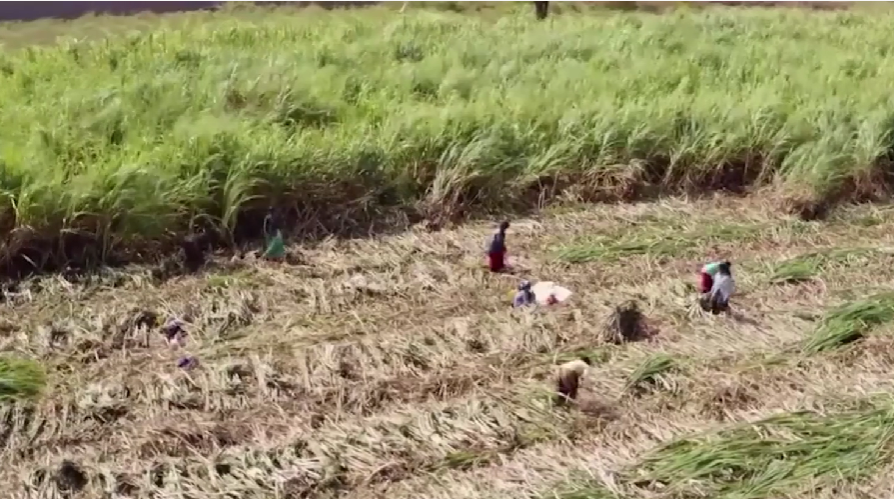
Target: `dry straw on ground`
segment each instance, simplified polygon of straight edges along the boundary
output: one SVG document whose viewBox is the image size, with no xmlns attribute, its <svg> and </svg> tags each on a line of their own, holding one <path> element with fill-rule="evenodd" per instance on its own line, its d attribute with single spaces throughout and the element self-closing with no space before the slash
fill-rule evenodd
<svg viewBox="0 0 894 499">
<path fill-rule="evenodd" d="M 379 219 L 383 206 L 411 206 L 432 216 L 476 206 L 529 206 L 555 193 L 570 204 L 512 224 L 510 256 L 532 279 L 557 280 L 576 292 L 566 308 L 514 311 L 505 297 L 518 278 L 486 272 L 481 245 L 493 227 L 486 223 L 352 239 L 318 239 L 289 248 L 302 259 L 278 262 L 218 255 L 194 276 L 136 265 L 82 276 L 67 272 L 5 285 L 0 324 L 0 480 L 10 497 L 407 498 L 632 497 L 866 497 L 865 488 L 890 496 L 891 416 L 892 365 L 891 254 L 892 211 L 871 205 L 831 211 L 823 222 L 784 216 L 770 197 L 677 199 L 584 208 L 573 201 L 644 196 L 654 187 L 731 187 L 770 181 L 809 201 L 800 212 L 873 191 L 888 148 L 886 14 L 720 11 L 695 14 L 562 16 L 536 24 L 527 9 L 490 19 L 409 9 L 400 17 L 385 9 L 327 17 L 281 18 L 252 11 L 191 18 L 187 30 L 138 35 L 106 43 L 23 50 L 0 60 L 6 194 L 15 201 L 4 220 L 13 245 L 74 227 L 105 236 L 102 247 L 165 249 L 153 237 L 213 218 L 235 239 L 248 238 L 256 216 L 242 208 L 274 199 L 298 208 L 290 217 L 303 233 L 368 232 L 363 219 Z M 718 254 L 735 256 L 739 291 L 730 316 L 689 313 L 697 265 Z M 595 360 L 576 408 L 558 411 L 550 404 L 554 363 L 583 354 Z M 172 315 L 187 322 L 186 344 L 174 351 L 156 326 Z M 193 370 L 176 367 L 183 355 L 200 360 Z M 28 257 L 73 255 L 40 247 Z M 403 212 L 404 228 L 417 221 Z"/>
<path fill-rule="evenodd" d="M 38 402 L 3 406 L 2 454 L 8 465 L 0 480 L 22 496 L 49 497 L 82 487 L 77 497 L 104 497 L 108 490 L 133 498 L 183 493 L 200 499 L 226 493 L 249 497 L 331 497 L 348 493 L 358 497 L 515 497 L 558 492 L 673 497 L 659 482 L 697 478 L 691 487 L 731 494 L 751 490 L 726 478 L 719 464 L 691 464 L 690 456 L 746 452 L 739 476 L 767 498 L 777 491 L 807 498 L 797 479 L 806 477 L 822 485 L 833 483 L 834 464 L 833 451 L 855 458 L 863 471 L 843 476 L 854 481 L 875 473 L 888 450 L 864 446 L 884 431 L 884 403 L 868 393 L 892 387 L 887 373 L 894 358 L 882 313 L 872 315 L 877 326 L 859 341 L 801 353 L 805 343 L 844 309 L 855 322 L 883 298 L 847 297 L 857 289 L 870 289 L 891 277 L 886 257 L 839 262 L 822 268 L 823 289 L 810 282 L 771 286 L 775 264 L 842 243 L 860 247 L 886 238 L 887 215 L 857 210 L 808 231 L 747 200 L 720 199 L 695 203 L 680 201 L 574 211 L 516 223 L 512 248 L 538 276 L 559 276 L 580 294 L 568 308 L 535 312 L 511 310 L 504 294 L 515 278 L 488 274 L 483 267 L 480 243 L 490 231 L 490 224 L 302 247 L 308 266 L 260 261 L 240 264 L 218 261 L 209 273 L 159 283 L 143 268 L 108 272 L 82 284 L 49 277 L 22 283 L 31 295 L 0 306 L 11 328 L 3 337 L 4 349 L 40 359 L 48 371 L 47 387 Z M 678 222 L 703 226 L 720 223 L 737 213 L 758 229 L 718 231 L 696 251 L 736 251 L 742 290 L 741 317 L 686 316 L 693 262 L 638 251 L 573 266 L 563 261 L 559 248 L 591 233 L 618 234 L 633 221 L 639 238 Z M 661 333 L 648 342 L 609 343 L 598 335 L 619 297 L 638 294 L 637 301 Z M 576 408 L 557 412 L 549 402 L 555 358 L 588 352 L 595 363 Z M 760 476 L 757 466 L 791 449 L 801 430 L 819 435 L 847 422 L 848 441 L 813 439 L 777 478 Z M 143 325 L 152 315 L 188 317 L 187 351 L 171 351 L 160 333 Z M 791 414 L 763 425 L 777 440 L 759 446 L 747 431 L 711 429 L 782 413 Z M 201 367 L 185 372 L 174 365 L 183 353 L 197 356 Z M 821 324 L 796 316 L 820 316 L 830 310 Z M 689 438 L 684 443 L 660 448 L 675 437 Z M 815 417 L 797 413 L 805 408 L 828 415 Z M 860 224 L 869 215 L 884 223 Z M 625 271 L 630 267 L 645 269 L 637 276 Z M 652 285 L 638 286 L 645 275 Z"/>
</svg>

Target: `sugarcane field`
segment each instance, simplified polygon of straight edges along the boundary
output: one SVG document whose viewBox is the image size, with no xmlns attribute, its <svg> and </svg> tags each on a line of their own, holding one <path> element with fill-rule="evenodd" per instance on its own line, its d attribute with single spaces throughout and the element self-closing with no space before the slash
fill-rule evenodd
<svg viewBox="0 0 894 499">
<path fill-rule="evenodd" d="M 55 2 L 10 2 L 0 9 L 0 482 L 9 498 L 358 499 L 889 499 L 894 493 L 894 156 L 894 45 L 889 34 L 894 12 L 886 2 L 271 2 L 165 6 L 160 2 Z"/>
</svg>

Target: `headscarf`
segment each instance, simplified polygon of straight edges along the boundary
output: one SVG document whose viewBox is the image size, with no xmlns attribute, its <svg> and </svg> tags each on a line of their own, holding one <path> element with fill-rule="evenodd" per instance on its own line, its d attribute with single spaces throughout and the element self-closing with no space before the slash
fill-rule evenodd
<svg viewBox="0 0 894 499">
<path fill-rule="evenodd" d="M 729 261 L 719 261 L 717 262 L 713 262 L 706 264 L 702 267 L 702 272 L 709 275 L 713 277 L 722 270 L 720 269 L 725 266 L 727 274 L 729 271 L 731 264 Z"/>
</svg>

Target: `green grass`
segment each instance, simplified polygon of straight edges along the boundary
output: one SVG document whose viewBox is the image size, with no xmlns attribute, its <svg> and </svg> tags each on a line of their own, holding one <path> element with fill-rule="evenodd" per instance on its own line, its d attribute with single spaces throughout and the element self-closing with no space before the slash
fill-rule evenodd
<svg viewBox="0 0 894 499">
<path fill-rule="evenodd" d="M 797 283 L 811 280 L 821 275 L 821 273 L 833 265 L 838 264 L 849 265 L 856 259 L 872 255 L 876 251 L 866 248 L 854 248 L 852 249 L 837 249 L 807 253 L 784 261 L 774 266 L 770 281 L 775 284 L 790 283 Z"/>
<path fill-rule="evenodd" d="M 575 180 L 585 188 L 631 183 L 678 185 L 706 182 L 724 165 L 752 164 L 766 181 L 778 180 L 821 197 L 850 178 L 864 179 L 892 145 L 889 84 L 894 70 L 887 29 L 894 17 L 887 13 L 814 13 L 778 9 L 682 11 L 663 16 L 636 13 L 556 16 L 547 22 L 535 22 L 528 4 L 493 18 L 411 9 L 402 15 L 386 8 L 290 16 L 226 14 L 86 44 L 77 41 L 5 52 L 0 61 L 0 228 L 28 228 L 48 237 L 69 229 L 100 235 L 106 249 L 180 232 L 195 217 L 213 218 L 225 231 L 234 229 L 239 212 L 257 204 L 300 205 L 311 218 L 317 209 L 370 213 L 383 206 L 415 206 L 432 213 L 469 203 L 506 208 L 523 202 L 544 179 Z M 28 243 L 25 230 L 5 248 L 13 252 Z"/>
<path fill-rule="evenodd" d="M 579 482 L 572 482 L 571 485 L 548 494 L 543 494 L 536 496 L 539 499 L 623 499 L 600 484 L 593 481 L 584 479 Z"/>
<path fill-rule="evenodd" d="M 857 301 L 848 303 L 835 308 L 826 313 L 816 331 L 804 344 L 803 351 L 809 354 L 830 350 L 858 340 L 873 328 L 894 320 L 894 293 L 888 292 L 877 294 Z"/>
<path fill-rule="evenodd" d="M 662 492 L 670 497 L 691 497 L 697 490 L 700 497 L 747 499 L 773 497 L 831 486 L 842 481 L 870 477 L 881 465 L 893 458 L 891 440 L 894 435 L 894 408 L 888 403 L 879 407 L 828 415 L 807 412 L 786 414 L 704 435 L 680 439 L 663 446 L 644 459 L 631 474 L 640 483 L 663 484 Z"/>
<path fill-rule="evenodd" d="M 40 394 L 46 383 L 46 376 L 42 367 L 34 361 L 7 356 L 0 358 L 0 402 L 15 400 L 34 399 Z"/>
<path fill-rule="evenodd" d="M 625 257 L 640 255 L 649 255 L 653 257 L 676 257 L 697 252 L 700 245 L 716 243 L 743 242 L 759 239 L 782 229 L 788 229 L 795 233 L 807 230 L 807 224 L 800 222 L 788 223 L 784 227 L 752 224 L 710 224 L 695 228 L 688 228 L 667 220 L 656 220 L 654 230 L 645 230 L 629 231 L 597 237 L 586 237 L 579 241 L 574 241 L 558 250 L 556 258 L 571 263 L 586 263 L 594 261 L 616 261 Z"/>
<path fill-rule="evenodd" d="M 659 234 L 653 235 L 636 234 L 615 240 L 605 238 L 583 243 L 570 244 L 558 252 L 558 259 L 571 263 L 586 263 L 599 260 L 615 261 L 623 257 L 640 255 L 663 256 L 676 256 L 692 247 L 684 236 L 675 236 L 665 237 Z"/>
<path fill-rule="evenodd" d="M 671 391 L 675 389 L 674 385 L 666 378 L 666 374 L 671 372 L 678 368 L 679 364 L 677 360 L 670 356 L 665 354 L 655 354 L 645 360 L 632 371 L 628 374 L 625 386 L 625 391 L 637 393 L 652 387 L 658 386 Z"/>
</svg>

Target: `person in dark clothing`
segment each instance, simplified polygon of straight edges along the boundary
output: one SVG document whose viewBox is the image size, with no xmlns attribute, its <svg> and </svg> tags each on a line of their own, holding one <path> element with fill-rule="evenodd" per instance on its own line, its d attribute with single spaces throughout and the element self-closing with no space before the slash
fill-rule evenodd
<svg viewBox="0 0 894 499">
<path fill-rule="evenodd" d="M 505 263 L 506 247 L 505 242 L 506 232 L 510 225 L 508 221 L 505 221 L 501 223 L 497 232 L 493 237 L 490 243 L 488 251 L 489 269 L 493 272 L 500 272 L 504 271 L 506 267 Z"/>
<path fill-rule="evenodd" d="M 536 302 L 536 298 L 531 288 L 532 288 L 530 281 L 524 280 L 519 284 L 518 289 L 513 301 L 513 307 L 521 307 L 533 304 Z"/>
<path fill-rule="evenodd" d="M 198 359 L 192 356 L 186 356 L 179 359 L 177 365 L 180 368 L 189 370 L 194 368 L 198 366 Z"/>
<path fill-rule="evenodd" d="M 187 269 L 191 272 L 195 272 L 201 268 L 206 262 L 206 253 L 210 248 L 212 240 L 212 235 L 206 232 L 195 234 L 191 234 L 182 239 L 180 244 L 184 257 L 184 263 Z"/>
<path fill-rule="evenodd" d="M 275 237 L 276 231 L 280 230 L 279 224 L 274 214 L 272 209 L 269 209 L 265 217 L 263 222 L 263 226 L 264 234 L 266 238 L 270 238 Z"/>
<path fill-rule="evenodd" d="M 713 285 L 709 296 L 710 308 L 712 313 L 716 315 L 722 312 L 727 312 L 729 309 L 729 300 L 735 289 L 735 282 L 731 274 L 731 270 L 729 262 L 724 262 L 719 265 L 718 271 L 714 279 Z"/>
<path fill-rule="evenodd" d="M 284 259 L 286 253 L 286 249 L 280 225 L 271 209 L 264 218 L 264 232 L 266 249 L 262 255 L 266 258 L 276 260 Z"/>
<path fill-rule="evenodd" d="M 182 338 L 185 334 L 183 327 L 185 324 L 182 320 L 175 318 L 169 318 L 162 327 L 162 332 L 170 345 L 177 346 L 183 341 Z"/>
<path fill-rule="evenodd" d="M 533 2 L 535 6 L 535 12 L 537 20 L 543 20 L 547 18 L 548 14 L 549 2 L 535 1 L 537 2 Z"/>
</svg>

